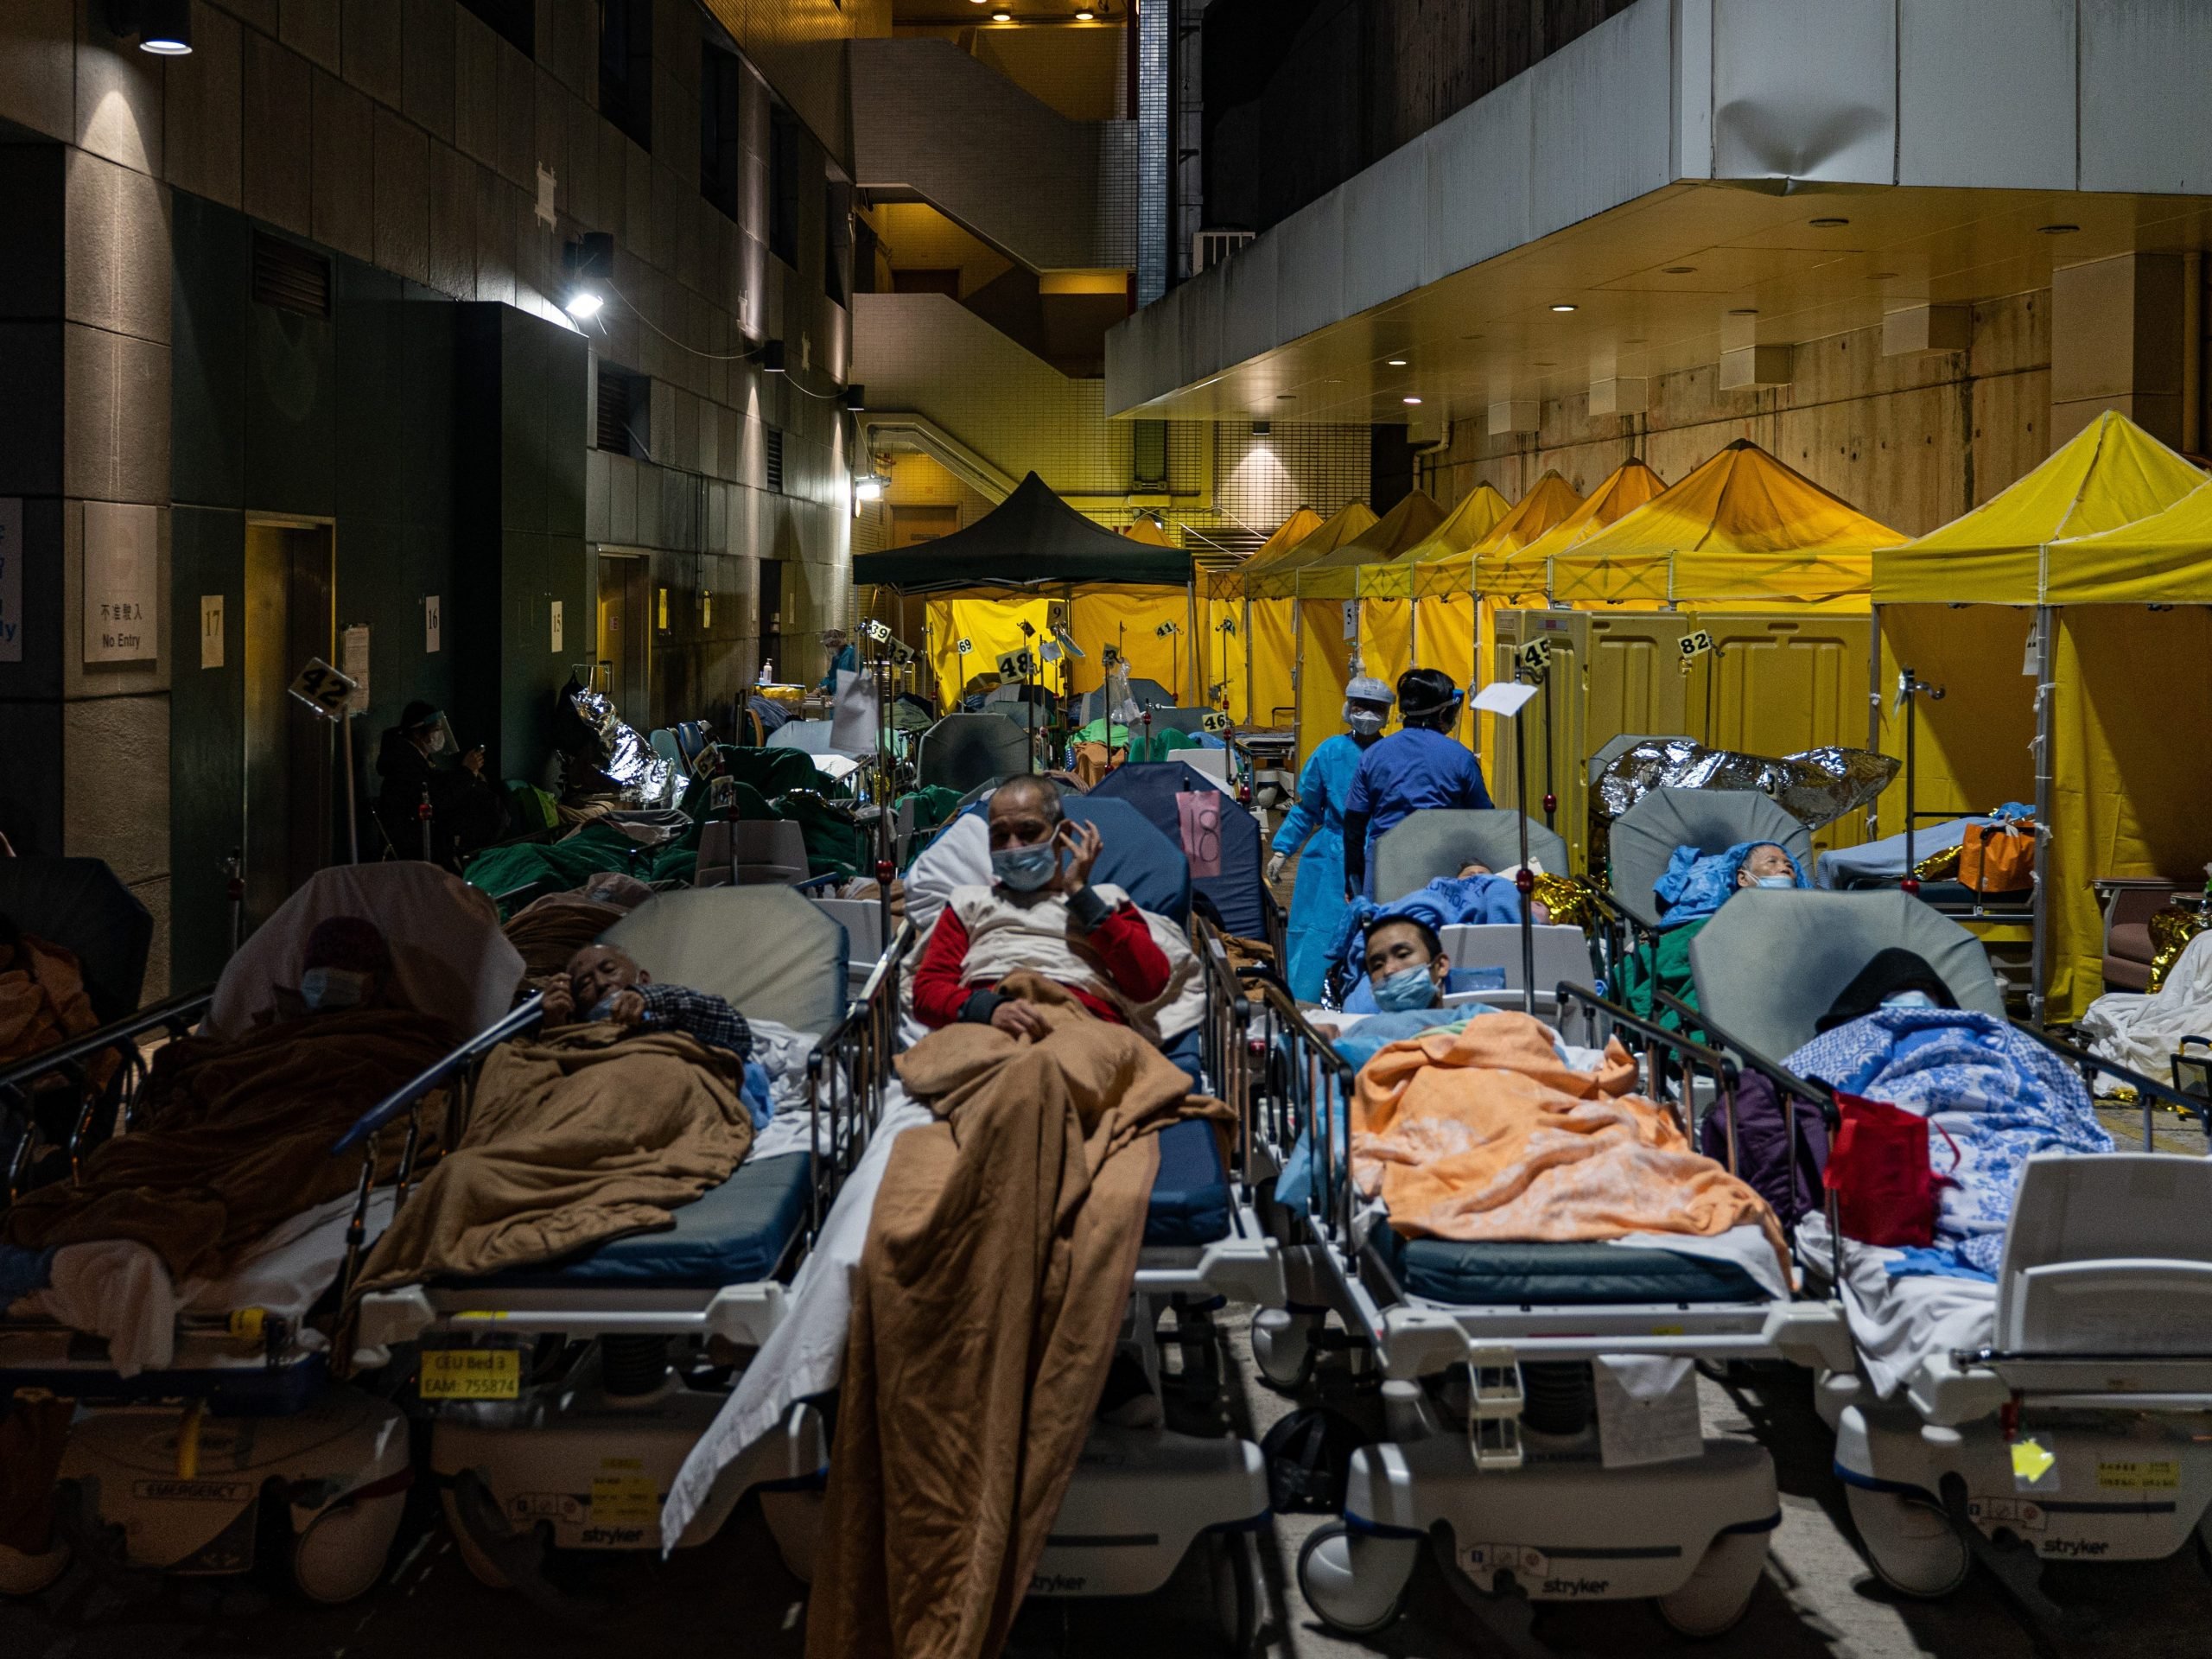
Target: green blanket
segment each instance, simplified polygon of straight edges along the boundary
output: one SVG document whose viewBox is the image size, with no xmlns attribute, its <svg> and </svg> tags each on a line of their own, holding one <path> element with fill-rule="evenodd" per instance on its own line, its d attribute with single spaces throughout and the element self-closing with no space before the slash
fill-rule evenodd
<svg viewBox="0 0 2212 1659">
<path fill-rule="evenodd" d="M 1711 918 L 1707 917 L 1657 934 L 1656 944 L 1638 944 L 1623 963 L 1618 975 L 1620 1000 L 1631 1012 L 1674 1031 L 1681 1029 L 1681 1016 L 1671 1009 L 1654 1013 L 1659 1007 L 1653 993 L 1653 986 L 1694 1008 L 1698 1006 L 1688 954 L 1688 945 Z"/>
</svg>

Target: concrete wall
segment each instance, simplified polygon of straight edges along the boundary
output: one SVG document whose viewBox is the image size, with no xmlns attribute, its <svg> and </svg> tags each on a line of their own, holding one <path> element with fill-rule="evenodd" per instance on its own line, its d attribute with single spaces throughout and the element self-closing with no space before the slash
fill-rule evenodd
<svg viewBox="0 0 2212 1659">
<path fill-rule="evenodd" d="M 1647 415 L 1590 418 L 1584 396 L 1544 405 L 1542 430 L 1529 438 L 1484 437 L 1472 422 L 1455 427 L 1452 446 L 1425 466 L 1425 487 L 1447 504 L 1486 480 L 1515 499 L 1547 468 L 1554 467 L 1586 493 L 1629 455 L 1640 455 L 1672 483 L 1735 438 L 1746 436 L 1876 519 L 1909 534 L 1923 534 L 1986 499 L 2046 458 L 2050 448 L 2050 296 L 2047 290 L 1974 307 L 1970 348 L 1961 353 L 1884 359 L 1879 329 L 1848 333 L 1796 348 L 1796 379 L 1788 387 L 1762 391 L 1720 392 L 1714 367 L 1653 379 Z"/>
</svg>

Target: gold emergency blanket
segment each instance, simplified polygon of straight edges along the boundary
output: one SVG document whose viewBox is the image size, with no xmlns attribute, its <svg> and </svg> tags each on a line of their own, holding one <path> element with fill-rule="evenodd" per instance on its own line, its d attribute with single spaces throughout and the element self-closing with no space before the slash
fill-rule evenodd
<svg viewBox="0 0 2212 1659">
<path fill-rule="evenodd" d="M 473 1277 L 550 1261 L 626 1234 L 669 1227 L 672 1212 L 728 1179 L 749 1150 L 754 1130 L 741 1095 L 742 1064 L 734 1055 L 673 1031 L 627 1034 L 609 1022 L 557 1027 L 534 1041 L 505 1044 L 485 1062 L 467 1125 L 459 1141 L 397 1215 L 368 1255 L 357 1292 L 446 1276 Z"/>
<path fill-rule="evenodd" d="M 1593 815 L 1616 819 L 1645 795 L 1658 788 L 1745 790 L 1764 793 L 1809 829 L 1820 829 L 1874 800 L 1896 776 L 1903 764 L 1895 758 L 1865 750 L 1826 746 L 1778 758 L 1712 748 L 1687 739 L 1656 739 L 1637 744 L 1615 758 L 1598 780 L 1591 798 Z"/>
<path fill-rule="evenodd" d="M 134 1240 L 160 1255 L 175 1281 L 222 1274 L 280 1222 L 349 1192 L 360 1177 L 360 1158 L 331 1156 L 331 1146 L 356 1120 L 447 1054 L 454 1038 L 443 1021 L 403 1008 L 318 1014 L 263 1026 L 236 1040 L 192 1035 L 157 1050 L 130 1130 L 101 1144 L 87 1159 L 83 1185 L 58 1185 L 27 1192 L 0 1219 L 0 1241 L 30 1249 L 104 1240 Z M 388 1179 L 397 1161 L 398 1138 L 389 1135 L 379 1175 Z"/>
<path fill-rule="evenodd" d="M 1091 1424 L 1129 1294 L 1159 1153 L 1154 1135 L 1186 1115 L 1227 1119 L 1220 1103 L 1191 1096 L 1189 1077 L 1134 1032 L 1090 1017 L 1058 986 L 1024 972 L 998 988 L 1039 1007 L 1051 1027 L 1041 1041 L 1020 1040 L 990 1026 L 959 1024 L 931 1033 L 897 1060 L 901 1080 L 938 1115 L 895 1142 L 855 1272 L 838 1424 L 809 1612 L 809 1659 L 968 1659 L 999 1652 L 1026 1592 Z"/>
<path fill-rule="evenodd" d="M 1589 1241 L 1648 1232 L 1716 1236 L 1745 1223 L 1760 1226 L 1788 1279 L 1788 1255 L 1776 1216 L 1753 1189 L 1693 1149 L 1669 1113 L 1631 1093 L 1635 1065 L 1616 1039 L 1595 1074 L 1575 1071 L 1557 1057 L 1551 1032 L 1526 1014 L 1498 1014 L 1390 1045 L 1370 1058 L 1358 1075 L 1351 1120 L 1351 1168 L 1362 1192 L 1387 1204 L 1392 1226 L 1402 1235 L 1474 1242 Z"/>
<path fill-rule="evenodd" d="M 2162 989 L 2169 974 L 2190 941 L 2212 924 L 2202 912 L 2171 905 L 2153 912 L 2147 924 L 2154 951 L 2146 989 L 2154 995 Z"/>
</svg>

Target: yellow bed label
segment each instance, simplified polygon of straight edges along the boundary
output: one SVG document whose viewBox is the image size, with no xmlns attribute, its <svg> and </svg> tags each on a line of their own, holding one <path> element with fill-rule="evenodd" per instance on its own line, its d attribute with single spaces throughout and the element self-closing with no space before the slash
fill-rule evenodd
<svg viewBox="0 0 2212 1659">
<path fill-rule="evenodd" d="M 423 1399 L 488 1400 L 512 1400 L 519 1396 L 521 1353 L 515 1349 L 433 1349 L 423 1352 L 418 1391 Z"/>
<path fill-rule="evenodd" d="M 2174 1459 L 2151 1459 L 2147 1460 L 2101 1460 L 2098 1465 L 2098 1486 L 2105 1490 L 2136 1491 L 2167 1491 L 2177 1490 L 2180 1484 L 2180 1463 Z"/>
<path fill-rule="evenodd" d="M 652 1477 L 608 1471 L 593 1476 L 590 1496 L 590 1520 L 595 1527 L 619 1526 L 658 1526 L 662 1504 Z"/>
</svg>

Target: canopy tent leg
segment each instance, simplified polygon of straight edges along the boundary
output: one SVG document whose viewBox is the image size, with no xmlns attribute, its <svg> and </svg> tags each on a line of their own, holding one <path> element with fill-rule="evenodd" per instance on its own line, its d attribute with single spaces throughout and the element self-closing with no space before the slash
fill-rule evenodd
<svg viewBox="0 0 2212 1659">
<path fill-rule="evenodd" d="M 2046 605 L 2035 610 L 2036 712 L 2035 763 L 2035 830 L 2029 1007 L 2031 1021 L 2040 1028 L 2047 1001 L 2045 978 L 2048 950 L 2049 871 L 2048 848 L 2055 781 L 2052 755 L 2055 727 L 2054 688 L 2052 683 L 2054 608 Z"/>
<path fill-rule="evenodd" d="M 1247 700 L 1245 722 L 1248 727 L 1260 727 L 1265 724 L 1258 716 L 1255 702 L 1255 678 L 1254 667 L 1251 628 L 1251 602 L 1247 595 L 1242 601 L 1241 621 Z"/>
<path fill-rule="evenodd" d="M 1186 585 L 1186 622 L 1187 636 L 1192 642 L 1192 656 L 1190 661 L 1191 696 L 1185 707 L 1205 707 L 1210 700 L 1205 694 L 1205 677 L 1203 663 L 1204 641 L 1197 625 L 1195 570 L 1192 578 Z"/>
<path fill-rule="evenodd" d="M 1868 752 L 1878 754 L 1881 747 L 1880 712 L 1883 696 L 1881 613 L 1879 606 L 1870 606 L 1869 659 L 1868 667 Z M 1865 833 L 1869 842 L 1879 838 L 1878 797 L 1867 803 Z"/>
</svg>

